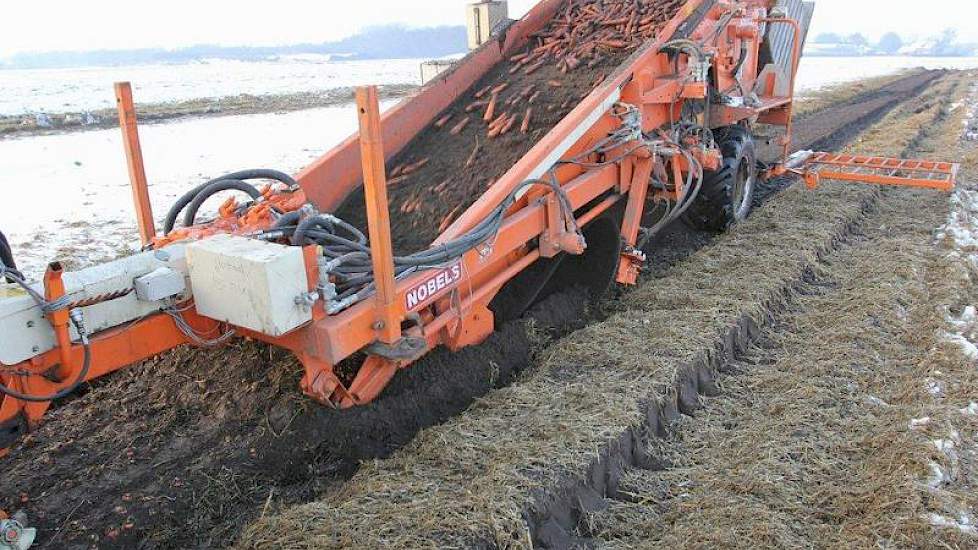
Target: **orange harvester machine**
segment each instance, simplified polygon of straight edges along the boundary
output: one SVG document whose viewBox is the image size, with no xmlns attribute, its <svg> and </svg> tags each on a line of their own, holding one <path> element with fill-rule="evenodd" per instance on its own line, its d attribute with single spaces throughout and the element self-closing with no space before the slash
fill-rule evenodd
<svg viewBox="0 0 978 550">
<path fill-rule="evenodd" d="M 725 226 L 746 217 L 753 185 L 762 179 L 795 172 L 814 187 L 821 178 L 952 190 L 958 166 L 938 162 L 790 152 L 794 80 L 813 6 L 811 2 L 755 0 L 688 0 L 658 34 L 645 42 L 443 231 L 431 248 L 408 257 L 393 256 L 385 165 L 497 64 L 526 51 L 545 49 L 550 39 L 536 35 L 564 9 L 565 0 L 544 0 L 446 73 L 381 116 L 375 88 L 359 89 L 356 98 L 361 130 L 294 177 L 266 170 L 241 172 L 201 186 L 186 196 L 183 205 L 194 210 L 216 191 L 237 190 L 252 194 L 247 204 L 228 199 L 214 220 L 171 230 L 154 238 L 145 184 L 134 177 L 135 197 L 148 248 L 140 254 L 73 273 L 52 262 L 40 283 L 26 283 L 12 264 L 0 270 L 0 351 L 0 449 L 6 449 L 41 420 L 52 401 L 68 394 L 80 384 L 182 345 L 216 346 L 234 337 L 250 338 L 291 350 L 305 367 L 301 391 L 325 405 L 346 408 L 373 401 L 396 373 L 439 345 L 456 350 L 485 340 L 502 316 L 493 301 L 520 282 L 520 289 L 547 284 L 539 265 L 562 258 L 587 256 L 588 272 L 605 272 L 608 283 L 635 284 L 645 260 L 641 247 L 661 226 L 682 216 L 697 217 L 704 226 Z M 330 213 L 363 184 L 368 227 L 366 234 Z M 761 165 L 752 149 L 759 128 L 777 129 L 784 156 L 775 164 Z M 125 127 L 131 172 L 138 173 L 138 142 L 132 125 Z M 362 361 L 353 380 L 342 380 L 333 369 L 342 361 Z M 724 208 L 709 210 L 701 202 L 709 189 L 715 208 L 718 196 Z M 242 182 L 257 178 L 276 181 L 260 189 Z"/>
</svg>

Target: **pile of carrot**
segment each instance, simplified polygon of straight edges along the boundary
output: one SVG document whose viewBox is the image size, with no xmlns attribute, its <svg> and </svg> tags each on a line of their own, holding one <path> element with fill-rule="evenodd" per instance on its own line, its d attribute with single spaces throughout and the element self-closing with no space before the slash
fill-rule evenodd
<svg viewBox="0 0 978 550">
<path fill-rule="evenodd" d="M 572 72 L 583 64 L 593 69 L 609 55 L 619 51 L 632 49 L 655 37 L 686 0 L 571 0 L 566 2 L 555 18 L 546 28 L 531 35 L 531 42 L 524 51 L 509 58 L 510 67 L 507 73 L 531 75 L 545 65 L 554 64 L 563 73 Z M 545 91 L 532 84 L 521 89 L 509 90 L 509 97 L 503 97 L 511 83 L 504 81 L 489 85 L 475 92 L 463 115 L 450 129 L 452 135 L 459 135 L 470 122 L 469 113 L 480 112 L 488 139 L 497 138 L 516 128 L 516 122 L 520 120 L 519 131 L 526 135 L 532 128 L 533 102 Z M 435 126 L 441 130 L 455 117 L 450 113 L 438 120 Z M 559 79 L 548 79 L 543 88 L 561 88 L 564 84 Z M 603 74 L 595 80 L 595 86 L 605 79 Z"/>
<path fill-rule="evenodd" d="M 479 124 L 486 138 L 481 144 L 477 136 L 475 146 L 465 164 L 466 169 L 473 166 L 490 141 L 510 133 L 529 134 L 533 130 L 534 112 L 545 112 L 544 105 L 534 105 L 541 96 L 545 99 L 556 90 L 574 84 L 561 80 L 559 73 L 570 73 L 581 67 L 593 69 L 606 60 L 619 58 L 657 36 L 687 0 L 567 0 L 545 28 L 533 34 L 523 51 L 507 58 L 508 68 L 502 71 L 500 79 L 475 91 L 462 108 L 452 108 L 434 122 L 435 130 L 458 136 L 470 125 Z M 389 183 L 396 186 L 428 163 L 426 158 L 395 168 L 391 173 Z M 411 215 L 418 211 L 423 202 L 415 198 L 401 205 L 400 212 Z M 438 231 L 442 232 L 459 213 L 457 208 L 441 220 Z M 546 66 L 556 67 L 557 71 L 549 71 L 546 77 L 526 79 Z M 605 74 L 599 74 L 592 84 L 594 88 L 605 80 Z M 572 99 L 559 104 L 564 110 L 574 104 Z M 446 181 L 437 187 L 444 188 L 450 183 Z M 553 104 L 548 106 L 552 110 L 558 106 Z"/>
</svg>

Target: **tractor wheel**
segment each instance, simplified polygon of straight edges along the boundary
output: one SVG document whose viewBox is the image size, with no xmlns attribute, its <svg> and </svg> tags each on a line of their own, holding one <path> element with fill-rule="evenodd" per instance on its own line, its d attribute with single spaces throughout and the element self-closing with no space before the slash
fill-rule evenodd
<svg viewBox="0 0 978 550">
<path fill-rule="evenodd" d="M 740 126 L 730 126 L 717 131 L 717 141 L 723 156 L 723 162 L 719 170 L 706 172 L 700 193 L 684 216 L 684 221 L 694 229 L 716 232 L 724 231 L 734 224 L 744 221 L 751 212 L 757 175 L 756 152 L 754 142 L 748 130 Z"/>
</svg>

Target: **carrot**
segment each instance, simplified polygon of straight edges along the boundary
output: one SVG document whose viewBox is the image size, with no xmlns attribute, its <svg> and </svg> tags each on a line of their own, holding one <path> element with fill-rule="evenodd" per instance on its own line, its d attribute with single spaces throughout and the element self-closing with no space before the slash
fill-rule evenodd
<svg viewBox="0 0 978 550">
<path fill-rule="evenodd" d="M 472 152 L 468 158 L 465 164 L 466 168 L 470 167 L 475 161 L 480 150 L 480 145 L 479 140 L 477 135 L 475 142 L 475 146 Z"/>
<path fill-rule="evenodd" d="M 500 130 L 498 135 L 502 135 L 508 132 L 512 128 L 515 123 L 517 119 L 517 115 L 513 114 L 506 124 Z"/>
<path fill-rule="evenodd" d="M 494 95 L 495 95 L 500 93 L 505 90 L 510 86 L 509 82 L 503 82 L 495 87 L 489 92 Z"/>
<path fill-rule="evenodd" d="M 476 101 L 469 104 L 465 109 L 466 112 L 472 112 L 481 108 L 489 104 L 489 100 L 483 100 L 481 101 Z"/>
<path fill-rule="evenodd" d="M 498 91 L 497 93 L 493 93 L 483 117 L 483 120 L 488 123 L 493 120 L 496 107 L 498 100 Z"/>
<path fill-rule="evenodd" d="M 405 176 L 415 172 L 424 166 L 429 162 L 430 158 L 427 157 L 419 161 L 404 168 L 400 175 Z"/>
<path fill-rule="evenodd" d="M 451 135 L 457 135 L 463 131 L 470 121 L 470 118 L 466 117 L 459 122 L 456 126 L 451 129 Z"/>
<path fill-rule="evenodd" d="M 506 119 L 508 115 L 506 112 L 500 115 L 489 124 L 489 128 L 490 130 L 502 124 Z"/>
<path fill-rule="evenodd" d="M 440 129 L 445 126 L 450 119 L 451 119 L 453 115 L 452 113 L 448 113 L 437 121 L 435 123 L 435 127 Z"/>
<path fill-rule="evenodd" d="M 450 212 L 442 221 L 438 229 L 439 233 L 443 233 L 451 224 L 461 209 L 461 206 L 458 206 Z"/>
<path fill-rule="evenodd" d="M 541 68 L 545 62 L 545 60 L 541 60 L 526 68 L 527 69 L 523 72 L 527 75 L 529 75 Z"/>
<path fill-rule="evenodd" d="M 528 132 L 533 112 L 533 108 L 531 107 L 527 109 L 520 129 L 521 133 L 525 134 Z"/>
<path fill-rule="evenodd" d="M 481 90 L 475 93 L 474 96 L 477 99 L 481 99 L 492 87 L 492 85 L 490 84 Z"/>
</svg>

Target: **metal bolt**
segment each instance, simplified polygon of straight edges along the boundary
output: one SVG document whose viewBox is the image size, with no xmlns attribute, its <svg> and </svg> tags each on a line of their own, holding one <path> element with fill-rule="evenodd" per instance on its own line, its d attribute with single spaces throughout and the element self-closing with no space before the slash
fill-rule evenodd
<svg viewBox="0 0 978 550">
<path fill-rule="evenodd" d="M 32 328 L 35 326 L 35 322 L 33 320 L 29 320 L 26 324 L 27 328 Z"/>
<path fill-rule="evenodd" d="M 386 325 L 384 321 L 376 321 L 372 326 L 373 329 L 378 331 L 384 329 Z"/>
<path fill-rule="evenodd" d="M 38 353 L 40 348 L 38 348 L 40 347 L 35 345 L 35 346 L 32 347 L 32 353 Z"/>
</svg>

